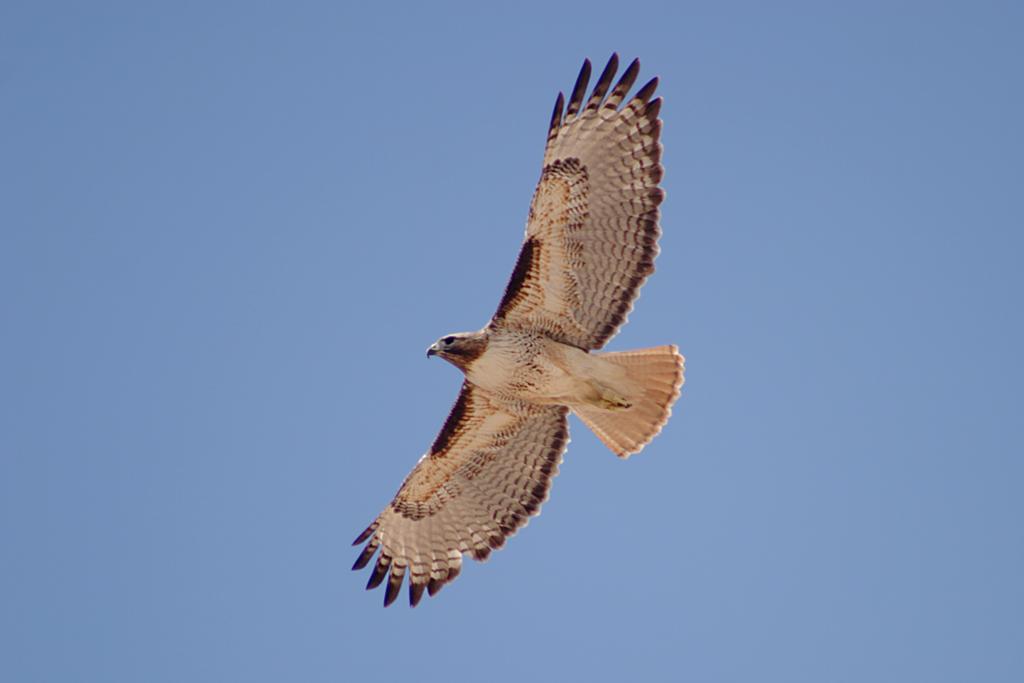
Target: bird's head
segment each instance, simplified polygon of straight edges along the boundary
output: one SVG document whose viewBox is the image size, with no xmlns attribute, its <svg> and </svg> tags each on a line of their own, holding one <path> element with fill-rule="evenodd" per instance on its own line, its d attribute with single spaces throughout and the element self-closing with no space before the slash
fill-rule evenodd
<svg viewBox="0 0 1024 683">
<path fill-rule="evenodd" d="M 464 370 L 474 360 L 481 355 L 486 347 L 487 341 L 486 334 L 482 332 L 472 332 L 470 333 L 460 333 L 444 336 L 427 349 L 427 357 L 438 356 Z"/>
</svg>

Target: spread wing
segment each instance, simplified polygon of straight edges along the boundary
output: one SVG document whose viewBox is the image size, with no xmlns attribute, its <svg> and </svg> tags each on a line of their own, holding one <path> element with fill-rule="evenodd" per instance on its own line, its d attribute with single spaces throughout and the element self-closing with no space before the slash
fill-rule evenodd
<svg viewBox="0 0 1024 683">
<path fill-rule="evenodd" d="M 404 481 L 393 501 L 353 543 L 367 543 L 352 569 L 363 569 L 380 549 L 366 588 L 376 588 L 387 578 L 384 606 L 390 605 L 398 595 L 404 577 L 408 572 L 410 605 L 416 606 L 426 588 L 431 596 L 460 573 L 462 553 L 471 553 L 475 560 L 483 560 L 537 513 L 546 497 L 568 442 L 566 407 L 505 403 L 465 381 L 460 394 L 435 442 Z"/>
<path fill-rule="evenodd" d="M 618 56 L 613 54 L 587 101 L 583 101 L 592 67 L 585 61 L 563 116 L 563 95 L 559 93 L 551 120 L 541 177 L 531 204 L 525 240 L 511 278 L 491 325 L 506 324 L 541 329 L 560 341 L 588 350 L 601 348 L 623 325 L 658 252 L 659 206 L 664 196 L 659 184 L 662 177 L 659 113 L 662 99 L 650 99 L 657 86 L 657 77 L 642 87 L 626 105 L 619 108 L 637 76 L 640 62 L 633 60 L 614 87 L 610 88 L 618 67 Z"/>
</svg>

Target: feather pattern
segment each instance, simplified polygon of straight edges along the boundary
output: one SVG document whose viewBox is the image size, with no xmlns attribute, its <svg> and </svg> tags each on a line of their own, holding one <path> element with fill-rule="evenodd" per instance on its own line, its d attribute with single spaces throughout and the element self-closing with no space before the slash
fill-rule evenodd
<svg viewBox="0 0 1024 683">
<path fill-rule="evenodd" d="M 556 340 L 587 350 L 602 348 L 624 323 L 646 278 L 653 272 L 658 249 L 660 206 L 664 196 L 662 189 L 660 98 L 651 100 L 658 83 L 656 77 L 643 86 L 625 106 L 619 106 L 639 73 L 639 61 L 633 60 L 604 101 L 618 66 L 618 56 L 613 54 L 585 106 L 580 110 L 590 73 L 589 60 L 584 63 L 564 117 L 560 119 L 561 95 L 556 103 L 544 157 L 543 171 L 531 204 L 524 245 L 511 280 L 491 324 L 540 329 Z"/>
<path fill-rule="evenodd" d="M 376 588 L 386 581 L 385 607 L 395 600 L 405 576 L 409 576 L 409 600 L 414 607 L 421 599 L 424 588 L 431 596 L 459 574 L 463 552 L 483 561 L 540 510 L 568 442 L 566 407 L 504 402 L 466 382 L 449 417 L 430 452 L 424 456 L 403 483 L 393 501 L 355 542 L 367 544 L 352 569 L 364 568 L 379 548 L 380 552 L 366 588 Z"/>
</svg>

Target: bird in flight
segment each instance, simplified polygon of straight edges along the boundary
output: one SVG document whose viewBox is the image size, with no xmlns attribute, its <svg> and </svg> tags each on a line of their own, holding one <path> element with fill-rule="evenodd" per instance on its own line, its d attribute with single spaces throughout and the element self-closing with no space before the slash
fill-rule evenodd
<svg viewBox="0 0 1024 683">
<path fill-rule="evenodd" d="M 567 415 L 573 412 L 621 459 L 642 449 L 664 427 L 683 383 L 684 359 L 673 345 L 627 351 L 597 353 L 622 327 L 657 255 L 662 188 L 660 97 L 652 99 L 659 80 L 654 78 L 625 100 L 640 71 L 638 59 L 629 64 L 615 84 L 619 58 L 613 54 L 587 98 L 592 64 L 586 59 L 567 103 L 559 92 L 550 122 L 540 178 L 529 210 L 525 239 L 497 311 L 482 330 L 445 335 L 426 351 L 458 367 L 465 376 L 458 398 L 434 442 L 402 484 L 392 502 L 353 543 L 366 544 L 352 569 L 363 569 L 377 555 L 367 586 L 369 590 L 387 581 L 384 605 L 394 602 L 408 574 L 410 605 L 417 605 L 425 590 L 432 596 L 460 573 L 463 553 L 483 561 L 540 510 L 569 441 Z"/>
</svg>

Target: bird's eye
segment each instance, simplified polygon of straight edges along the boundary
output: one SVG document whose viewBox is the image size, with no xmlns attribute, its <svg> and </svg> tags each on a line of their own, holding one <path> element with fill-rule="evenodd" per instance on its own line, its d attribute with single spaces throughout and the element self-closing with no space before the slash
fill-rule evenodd
<svg viewBox="0 0 1024 683">
<path fill-rule="evenodd" d="M 450 345 L 454 342 L 455 338 L 454 336 L 447 336 L 442 340 L 445 345 Z"/>
</svg>

